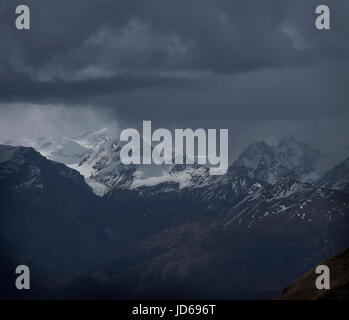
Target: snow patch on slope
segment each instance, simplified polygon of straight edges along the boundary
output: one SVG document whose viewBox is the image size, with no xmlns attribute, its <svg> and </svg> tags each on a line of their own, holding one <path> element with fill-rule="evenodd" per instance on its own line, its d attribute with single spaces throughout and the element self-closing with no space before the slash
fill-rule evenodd
<svg viewBox="0 0 349 320">
<path fill-rule="evenodd" d="M 142 178 L 142 172 L 138 171 L 136 171 L 134 175 L 135 178 L 133 182 L 130 187 L 131 189 L 135 189 L 140 187 L 143 186 L 154 186 L 162 183 L 166 183 L 173 182 L 178 184 L 180 189 L 187 187 L 192 185 L 192 176 L 187 172 L 180 172 L 172 174 L 168 173 L 165 170 L 161 176 L 151 177 L 143 179 Z"/>
</svg>

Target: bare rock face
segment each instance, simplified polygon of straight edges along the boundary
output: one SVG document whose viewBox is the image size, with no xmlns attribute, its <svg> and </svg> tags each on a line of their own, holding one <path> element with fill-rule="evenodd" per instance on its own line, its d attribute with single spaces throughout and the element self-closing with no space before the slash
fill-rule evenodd
<svg viewBox="0 0 349 320">
<path fill-rule="evenodd" d="M 316 266 L 307 273 L 285 288 L 280 296 L 277 297 L 277 300 L 349 300 L 349 247 L 336 255 L 320 263 L 319 265 L 325 265 L 329 267 L 330 271 L 330 289 L 328 290 L 324 289 L 320 290 L 316 288 L 315 283 L 316 279 L 319 275 L 315 273 Z"/>
</svg>

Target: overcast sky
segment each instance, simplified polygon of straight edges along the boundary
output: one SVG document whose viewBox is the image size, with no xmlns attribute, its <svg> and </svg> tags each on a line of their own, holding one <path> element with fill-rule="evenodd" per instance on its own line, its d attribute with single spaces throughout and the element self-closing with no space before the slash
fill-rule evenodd
<svg viewBox="0 0 349 320">
<path fill-rule="evenodd" d="M 218 1 L 200 0 L 55 0 L 24 0 L 19 4 L 27 4 L 31 10 L 31 31 L 19 31 L 14 26 L 16 1 L 0 0 L 0 137 L 25 137 L 79 133 L 95 129 L 115 120 L 123 126 L 137 126 L 144 120 L 152 120 L 154 127 L 183 128 L 229 128 L 231 149 L 238 151 L 246 144 L 254 140 L 265 140 L 272 143 L 288 132 L 321 148 L 348 146 L 349 110 L 349 0 L 318 1 L 310 0 L 222 0 Z M 320 4 L 328 4 L 331 10 L 331 31 L 320 31 L 315 28 L 315 7 Z"/>
</svg>

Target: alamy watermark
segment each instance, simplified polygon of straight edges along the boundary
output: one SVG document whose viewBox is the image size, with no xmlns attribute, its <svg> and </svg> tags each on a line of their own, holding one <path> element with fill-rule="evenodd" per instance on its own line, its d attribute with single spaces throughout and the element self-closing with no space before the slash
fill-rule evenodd
<svg viewBox="0 0 349 320">
<path fill-rule="evenodd" d="M 317 265 L 315 272 L 316 274 L 320 274 L 316 279 L 315 285 L 318 290 L 322 290 L 324 289 L 329 290 L 330 288 L 330 270 L 328 266 L 324 265 L 319 265 L 318 267 Z"/>
<path fill-rule="evenodd" d="M 28 5 L 25 5 L 21 4 L 23 5 L 18 5 L 15 10 L 16 17 L 15 24 L 15 25 L 18 30 L 29 30 L 30 28 L 30 10 Z M 317 15 L 315 22 L 315 27 L 319 30 L 330 30 L 330 10 L 328 6 L 326 5 L 318 5 L 315 10 L 315 14 Z"/>
<path fill-rule="evenodd" d="M 20 265 L 16 267 L 15 273 L 20 275 L 16 278 L 15 285 L 18 290 L 22 290 L 24 289 L 29 290 L 30 288 L 30 271 L 28 266 L 24 265 Z"/>
<path fill-rule="evenodd" d="M 208 129 L 207 131 L 201 128 L 195 130 L 189 129 L 174 129 L 174 141 L 172 134 L 168 129 L 160 128 L 152 132 L 151 125 L 151 121 L 143 121 L 143 131 L 141 135 L 137 129 L 131 128 L 123 130 L 120 136 L 120 141 L 127 142 L 122 148 L 120 154 L 121 162 L 126 165 L 133 164 L 154 164 L 158 165 L 165 164 L 192 164 L 196 163 L 210 166 L 209 171 L 210 175 L 221 175 L 227 172 L 228 164 L 228 129 L 219 129 L 219 150 L 218 152 L 217 133 L 217 129 Z M 155 141 L 156 145 L 152 145 Z"/>
</svg>

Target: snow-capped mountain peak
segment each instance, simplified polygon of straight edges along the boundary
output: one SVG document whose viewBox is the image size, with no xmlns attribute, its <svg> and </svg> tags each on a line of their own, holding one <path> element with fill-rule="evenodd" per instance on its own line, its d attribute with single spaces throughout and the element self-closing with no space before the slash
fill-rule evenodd
<svg viewBox="0 0 349 320">
<path fill-rule="evenodd" d="M 281 139 L 277 145 L 273 146 L 268 145 L 264 141 L 251 144 L 248 148 L 243 151 L 238 159 L 235 161 L 234 166 L 239 166 L 246 167 L 250 169 L 249 175 L 253 177 L 267 181 L 270 183 L 274 183 L 286 176 L 301 180 L 308 174 L 314 171 L 317 163 L 321 157 L 321 152 L 311 147 L 305 143 L 298 141 L 291 135 L 287 135 Z"/>
<path fill-rule="evenodd" d="M 308 187 L 304 182 L 317 180 L 315 186 L 341 189 L 348 185 L 348 159 L 330 171 L 321 179 L 316 175 L 320 172 L 318 163 L 325 159 L 322 153 L 303 142 L 297 140 L 291 135 L 284 136 L 276 145 L 270 145 L 263 141 L 253 143 L 244 150 L 225 175 L 216 178 L 210 177 L 208 167 L 196 164 L 190 165 L 124 165 L 120 159 L 120 153 L 122 146 L 126 143 L 119 140 L 120 131 L 115 124 L 101 129 L 74 137 L 54 137 L 50 138 L 26 139 L 18 141 L 4 141 L 6 144 L 28 146 L 32 147 L 48 159 L 63 163 L 82 174 L 89 185 L 97 195 L 102 196 L 110 191 L 127 190 L 137 191 L 156 187 L 157 192 L 164 192 L 189 188 L 195 189 L 208 186 L 212 189 L 220 189 L 222 183 L 229 185 L 238 179 L 242 189 L 246 177 L 250 179 L 248 185 L 263 181 L 272 185 L 277 192 L 281 193 L 274 196 L 279 197 Z"/>
<path fill-rule="evenodd" d="M 74 138 L 74 142 L 75 141 L 81 145 L 88 149 L 92 149 L 94 147 L 102 140 L 117 139 L 120 130 L 116 124 L 112 124 L 108 126 L 101 129 L 83 134 Z"/>
</svg>

